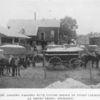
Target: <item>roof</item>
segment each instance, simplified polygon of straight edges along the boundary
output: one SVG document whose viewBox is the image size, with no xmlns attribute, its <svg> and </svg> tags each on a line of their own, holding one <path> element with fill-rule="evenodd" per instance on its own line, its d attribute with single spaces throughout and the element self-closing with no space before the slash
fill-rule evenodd
<svg viewBox="0 0 100 100">
<path fill-rule="evenodd" d="M 24 29 L 25 30 L 24 34 L 29 36 L 32 35 L 36 35 L 37 34 L 37 30 L 38 28 L 36 24 L 37 23 L 35 23 L 31 20 L 12 20 L 8 22 L 8 26 L 12 28 L 11 29 L 14 31 L 12 32 L 17 31 L 19 33 L 21 33 L 21 30 Z"/>
<path fill-rule="evenodd" d="M 1 26 L 0 27 L 0 37 L 2 37 L 6 36 L 6 33 L 8 33 L 7 29 Z"/>
<path fill-rule="evenodd" d="M 23 30 L 24 28 L 25 32 L 24 34 L 30 36 L 32 36 L 37 35 L 38 27 L 60 27 L 60 24 L 58 20 L 54 19 L 44 19 L 35 21 L 33 20 L 25 20 L 18 19 L 14 20 L 11 20 L 8 22 L 8 26 L 12 28 L 14 32 L 15 31 L 20 32 L 22 28 Z"/>
<path fill-rule="evenodd" d="M 4 37 L 4 36 L 8 37 L 12 37 L 25 38 L 29 38 L 29 37 L 23 34 L 20 34 L 16 31 L 15 33 L 13 30 L 5 28 L 1 26 L 0 27 L 0 37 Z"/>
<path fill-rule="evenodd" d="M 6 36 L 10 37 L 23 38 L 31 38 L 23 34 L 17 33 L 19 32 L 12 30 L 14 29 L 8 29 L 8 34 L 7 32 Z"/>
<path fill-rule="evenodd" d="M 44 19 L 40 20 L 37 20 L 37 25 L 40 27 L 60 27 L 60 22 L 58 20 L 54 19 Z"/>
</svg>

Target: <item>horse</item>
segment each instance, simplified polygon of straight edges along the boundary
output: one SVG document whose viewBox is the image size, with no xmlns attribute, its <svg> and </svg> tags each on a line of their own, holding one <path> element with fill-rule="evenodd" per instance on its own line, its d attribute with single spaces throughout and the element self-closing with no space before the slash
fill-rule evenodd
<svg viewBox="0 0 100 100">
<path fill-rule="evenodd" d="M 7 58 L 4 58 L 0 59 L 0 75 L 3 75 L 5 70 L 6 70 L 7 74 L 10 74 L 11 71 L 10 70 L 11 67 L 10 66 L 9 60 Z"/>
<path fill-rule="evenodd" d="M 4 74 L 5 61 L 4 59 L 0 59 L 0 76 L 3 76 Z"/>
<path fill-rule="evenodd" d="M 13 57 L 10 62 L 10 65 L 12 69 L 12 76 L 20 76 L 20 58 L 18 57 Z"/>
<path fill-rule="evenodd" d="M 15 57 L 15 74 L 16 76 L 20 76 L 20 63 L 19 65 L 20 60 L 18 56 L 16 59 Z"/>
<path fill-rule="evenodd" d="M 88 62 L 91 62 L 92 66 L 93 69 L 94 65 L 93 67 L 94 63 L 96 63 L 96 68 L 98 68 L 98 58 L 96 54 L 94 53 L 96 52 L 91 52 L 93 53 L 88 53 L 82 56 L 81 58 L 82 62 L 81 66 L 84 66 L 86 69 Z"/>
<path fill-rule="evenodd" d="M 19 60 L 19 66 L 24 66 L 22 67 L 27 68 L 26 59 L 25 57 L 20 57 Z"/>
<path fill-rule="evenodd" d="M 12 58 L 11 58 L 10 62 L 9 62 L 12 69 L 12 76 L 15 76 L 15 69 L 16 71 L 15 61 L 14 57 Z"/>
</svg>

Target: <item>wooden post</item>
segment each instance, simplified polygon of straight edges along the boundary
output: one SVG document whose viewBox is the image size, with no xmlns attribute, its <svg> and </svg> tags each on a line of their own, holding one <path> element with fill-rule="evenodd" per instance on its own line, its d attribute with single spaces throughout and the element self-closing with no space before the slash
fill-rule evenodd
<svg viewBox="0 0 100 100">
<path fill-rule="evenodd" d="M 92 81 L 92 67 L 90 65 L 90 81 Z"/>
<path fill-rule="evenodd" d="M 46 73 L 45 62 L 44 49 L 43 51 L 43 63 L 44 75 L 44 79 L 46 79 Z"/>
<path fill-rule="evenodd" d="M 59 27 L 58 30 L 58 45 L 60 42 L 60 36 Z"/>
</svg>

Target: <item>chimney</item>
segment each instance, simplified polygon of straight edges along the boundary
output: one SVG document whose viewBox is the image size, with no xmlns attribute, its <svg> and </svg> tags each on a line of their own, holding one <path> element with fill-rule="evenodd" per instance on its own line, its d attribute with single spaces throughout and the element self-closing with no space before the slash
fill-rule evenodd
<svg viewBox="0 0 100 100">
<path fill-rule="evenodd" d="M 36 12 L 34 12 L 34 19 L 36 22 Z"/>
</svg>

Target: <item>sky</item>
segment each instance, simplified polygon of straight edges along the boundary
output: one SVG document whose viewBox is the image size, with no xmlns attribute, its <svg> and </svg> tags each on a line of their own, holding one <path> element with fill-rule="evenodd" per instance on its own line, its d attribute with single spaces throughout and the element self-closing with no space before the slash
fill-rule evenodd
<svg viewBox="0 0 100 100">
<path fill-rule="evenodd" d="M 76 19 L 78 26 L 77 33 L 80 34 L 87 34 L 91 32 L 100 32 L 100 0 L 0 0 L 0 25 L 5 26 L 6 26 L 8 21 L 12 19 L 34 19 L 34 13 L 35 11 L 37 15 L 37 19 L 46 18 L 53 18 L 60 19 L 66 17 L 64 16 L 69 16 L 75 19 Z"/>
</svg>

